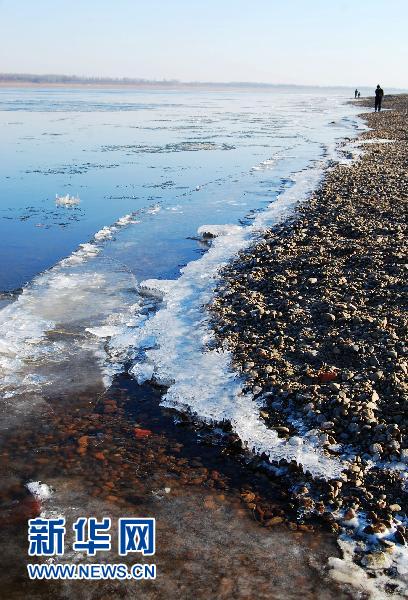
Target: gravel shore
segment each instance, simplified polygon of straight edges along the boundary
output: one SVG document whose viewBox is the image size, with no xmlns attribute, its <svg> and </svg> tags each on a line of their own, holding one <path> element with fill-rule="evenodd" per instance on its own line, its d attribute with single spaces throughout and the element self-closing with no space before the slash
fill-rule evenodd
<svg viewBox="0 0 408 600">
<path fill-rule="evenodd" d="M 364 513 L 366 520 L 360 537 L 369 536 L 383 551 L 392 552 L 394 545 L 405 545 L 408 539 L 406 494 L 403 479 L 408 463 L 407 331 L 406 294 L 407 261 L 408 139 L 408 95 L 385 97 L 385 112 L 362 114 L 369 127 L 351 147 L 363 149 L 363 154 L 352 164 L 339 164 L 329 169 L 319 189 L 305 202 L 299 205 L 293 217 L 271 229 L 223 271 L 223 278 L 211 307 L 218 342 L 232 351 L 234 368 L 243 374 L 247 390 L 262 398 L 263 406 L 261 417 L 284 438 L 297 435 L 299 419 L 319 442 L 324 453 L 347 460 L 347 468 L 341 480 L 294 488 L 299 505 L 311 511 L 333 515 L 333 529 L 352 523 L 357 513 Z"/>
</svg>

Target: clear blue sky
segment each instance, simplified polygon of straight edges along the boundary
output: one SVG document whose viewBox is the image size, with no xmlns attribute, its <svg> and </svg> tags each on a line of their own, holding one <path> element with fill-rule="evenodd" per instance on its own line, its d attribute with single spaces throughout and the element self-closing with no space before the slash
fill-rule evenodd
<svg viewBox="0 0 408 600">
<path fill-rule="evenodd" d="M 0 0 L 0 72 L 54 73 L 159 79 L 178 79 L 186 81 L 259 81 L 275 83 L 370 85 L 380 82 L 385 87 L 408 87 L 408 0 Z"/>
</svg>

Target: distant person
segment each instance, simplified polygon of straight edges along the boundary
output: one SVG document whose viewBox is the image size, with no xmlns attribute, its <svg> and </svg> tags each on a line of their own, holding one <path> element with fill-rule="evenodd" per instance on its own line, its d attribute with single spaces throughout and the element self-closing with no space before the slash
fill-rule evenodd
<svg viewBox="0 0 408 600">
<path fill-rule="evenodd" d="M 358 95 L 358 91 L 356 88 L 355 90 L 355 99 L 356 99 Z"/>
<path fill-rule="evenodd" d="M 358 100 L 360 97 L 360 92 L 358 92 Z"/>
<path fill-rule="evenodd" d="M 378 84 L 376 89 L 375 92 L 375 112 L 380 112 L 382 103 L 383 95 L 384 97 L 384 92 L 380 85 Z"/>
</svg>

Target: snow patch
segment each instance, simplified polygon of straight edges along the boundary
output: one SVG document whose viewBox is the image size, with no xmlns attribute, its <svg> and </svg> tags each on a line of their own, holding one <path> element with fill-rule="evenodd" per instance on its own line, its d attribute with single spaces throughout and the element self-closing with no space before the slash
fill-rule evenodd
<svg viewBox="0 0 408 600">
<path fill-rule="evenodd" d="M 29 491 L 37 500 L 44 501 L 48 500 L 52 496 L 53 492 L 50 486 L 40 481 L 34 481 L 26 484 L 26 486 Z"/>
<path fill-rule="evenodd" d="M 200 237 L 209 239 L 221 236 L 230 235 L 240 232 L 243 229 L 240 226 L 231 224 L 227 224 L 223 225 L 203 225 L 198 228 L 197 232 Z"/>
<path fill-rule="evenodd" d="M 79 204 L 81 199 L 77 196 L 69 196 L 71 195 L 67 194 L 64 196 L 60 196 L 56 193 L 55 202 L 57 206 L 75 206 Z"/>
</svg>

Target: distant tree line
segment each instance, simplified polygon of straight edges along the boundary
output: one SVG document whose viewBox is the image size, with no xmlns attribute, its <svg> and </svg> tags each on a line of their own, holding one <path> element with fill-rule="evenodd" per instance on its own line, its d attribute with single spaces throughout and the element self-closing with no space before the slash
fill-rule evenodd
<svg viewBox="0 0 408 600">
<path fill-rule="evenodd" d="M 120 78 L 104 77 L 89 77 L 73 75 L 47 74 L 5 73 L 0 73 L 0 83 L 17 84 L 23 83 L 34 84 L 52 84 L 107 85 L 117 86 L 122 85 L 144 86 L 162 88 L 174 87 L 179 88 L 194 88 L 217 89 L 225 88 L 279 90 L 283 91 L 288 90 L 312 91 L 318 88 L 322 90 L 329 89 L 350 90 L 349 86 L 320 86 L 288 84 L 279 84 L 256 82 L 202 82 L 198 81 L 188 82 L 184 82 L 174 79 L 151 80 L 143 78 L 134 78 L 124 77 Z M 367 93 L 372 89 L 365 87 L 361 89 Z"/>
<path fill-rule="evenodd" d="M 97 84 L 101 84 L 110 83 L 119 84 L 164 83 L 179 83 L 175 80 L 153 81 L 141 78 L 129 78 L 125 77 L 121 78 L 97 77 L 87 77 L 72 75 L 46 74 L 38 75 L 40 74 L 10 73 L 0 73 L 0 81 L 7 82 L 30 83 L 74 83 Z"/>
</svg>

